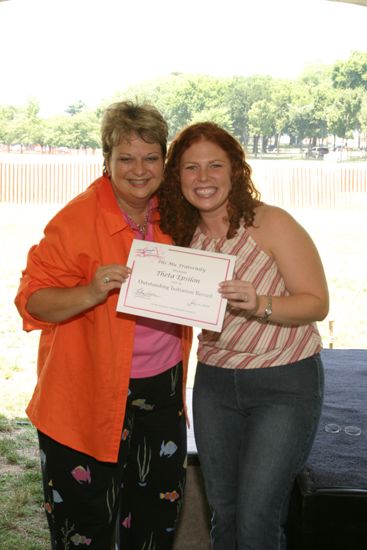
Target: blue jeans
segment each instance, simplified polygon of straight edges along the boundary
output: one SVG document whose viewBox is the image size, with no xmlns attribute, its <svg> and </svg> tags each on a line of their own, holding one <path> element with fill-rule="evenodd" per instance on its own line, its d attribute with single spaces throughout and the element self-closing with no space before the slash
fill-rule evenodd
<svg viewBox="0 0 367 550">
<path fill-rule="evenodd" d="M 226 369 L 198 363 L 193 394 L 193 412 L 195 436 L 209 504 L 212 511 L 211 541 L 213 550 L 282 550 L 286 548 L 284 528 L 287 517 L 289 498 L 295 478 L 304 465 L 311 449 L 320 417 L 324 385 L 323 366 L 319 354 L 292 364 L 260 369 Z"/>
</svg>

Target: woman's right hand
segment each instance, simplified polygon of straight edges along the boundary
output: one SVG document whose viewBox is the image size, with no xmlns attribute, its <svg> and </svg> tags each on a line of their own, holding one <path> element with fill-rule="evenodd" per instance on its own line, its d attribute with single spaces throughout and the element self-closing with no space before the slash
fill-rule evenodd
<svg viewBox="0 0 367 550">
<path fill-rule="evenodd" d="M 126 280 L 131 272 L 131 269 L 124 265 L 114 264 L 110 264 L 101 266 L 97 269 L 92 280 L 89 284 L 67 288 L 49 287 L 40 289 L 36 291 L 30 296 L 26 307 L 28 312 L 34 317 L 42 321 L 53 323 L 58 323 L 66 321 L 105 301 L 109 293 L 115 289 L 119 289 Z"/>
<path fill-rule="evenodd" d="M 97 300 L 95 305 L 104 301 L 111 290 L 116 289 L 120 289 L 122 285 L 126 282 L 131 272 L 130 268 L 124 265 L 114 264 L 100 266 L 97 270 L 89 286 L 93 296 Z"/>
</svg>

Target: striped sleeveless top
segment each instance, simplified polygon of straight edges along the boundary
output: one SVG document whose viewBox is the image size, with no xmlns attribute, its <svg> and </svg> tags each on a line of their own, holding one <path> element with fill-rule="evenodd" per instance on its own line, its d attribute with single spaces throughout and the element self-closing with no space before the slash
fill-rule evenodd
<svg viewBox="0 0 367 550">
<path fill-rule="evenodd" d="M 321 338 L 315 323 L 300 326 L 290 325 L 281 325 L 270 321 L 265 324 L 259 323 L 255 318 L 247 319 L 242 310 L 233 309 L 228 304 L 221 333 L 205 330 L 199 335 L 198 358 L 200 362 L 219 367 L 232 369 L 241 368 L 261 368 L 288 364 L 309 357 L 320 351 L 322 347 Z M 219 250 L 223 253 L 235 255 L 236 259 L 234 278 L 245 280 L 253 284 L 258 294 L 262 295 L 283 296 L 289 295 L 283 278 L 278 269 L 274 260 L 259 248 L 244 226 L 240 226 L 234 239 L 211 239 L 207 237 L 197 227 L 190 246 L 193 248 L 211 251 Z"/>
</svg>

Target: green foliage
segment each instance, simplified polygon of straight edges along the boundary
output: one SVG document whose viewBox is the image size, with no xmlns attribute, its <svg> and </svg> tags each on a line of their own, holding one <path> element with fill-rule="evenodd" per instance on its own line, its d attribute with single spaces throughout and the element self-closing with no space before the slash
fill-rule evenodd
<svg viewBox="0 0 367 550">
<path fill-rule="evenodd" d="M 270 76 L 258 75 L 247 77 L 237 76 L 222 78 L 205 75 L 174 73 L 166 77 L 143 82 L 117 92 L 93 111 L 87 110 L 85 103 L 80 99 L 67 107 L 64 115 L 40 119 L 38 101 L 31 98 L 24 107 L 20 108 L 9 105 L 0 106 L 0 142 L 9 148 L 15 144 L 21 145 L 21 151 L 38 143 L 47 151 L 59 147 L 75 149 L 100 147 L 100 120 L 106 106 L 115 101 L 130 99 L 153 103 L 167 119 L 170 131 L 169 139 L 173 138 L 177 132 L 190 123 L 205 120 L 216 122 L 230 131 L 246 146 L 252 136 L 255 154 L 258 142 L 262 139 L 262 151 L 266 152 L 266 145 L 271 137 L 276 144 L 282 134 L 289 134 L 292 142 L 300 144 L 306 139 L 313 144 L 331 134 L 343 138 L 357 131 L 366 132 L 367 52 L 354 52 L 347 61 L 337 61 L 333 66 L 316 65 L 307 67 L 299 78 L 293 81 L 277 79 Z"/>
<path fill-rule="evenodd" d="M 68 106 L 65 112 L 70 115 L 72 115 L 72 116 L 85 110 L 86 106 L 84 102 L 80 100 L 79 100 L 73 104 Z"/>
<path fill-rule="evenodd" d="M 353 89 L 341 90 L 337 89 L 334 94 L 334 100 L 328 109 L 328 126 L 332 134 L 344 138 L 348 137 L 352 128 L 358 128 L 363 126 L 362 106 L 363 102 L 363 97 L 365 98 L 366 94 L 362 94 L 361 89 Z"/>
<path fill-rule="evenodd" d="M 45 128 L 45 135 L 47 144 L 52 148 L 61 147 L 67 147 L 73 149 L 77 149 L 89 147 L 94 149 L 100 147 L 100 138 L 99 134 L 100 124 L 96 113 L 86 111 L 82 111 L 72 115 L 66 116 L 59 116 L 50 118 L 46 123 Z"/>
<path fill-rule="evenodd" d="M 220 123 L 224 120 L 227 128 L 230 124 L 230 117 L 226 116 L 225 88 L 223 79 L 202 75 L 186 75 L 179 73 L 174 73 L 168 77 L 147 82 L 127 89 L 122 97 L 126 99 L 137 99 L 155 104 L 169 122 L 170 134 L 168 138 L 172 139 L 180 129 L 195 121 L 202 120 L 201 115 L 205 111 L 210 120 Z"/>
<path fill-rule="evenodd" d="M 281 135 L 288 132 L 288 130 L 290 119 L 290 107 L 292 100 L 292 85 L 291 81 L 281 80 L 275 80 L 273 82 L 271 94 L 271 103 L 274 119 L 274 130 L 276 135 Z"/>
<path fill-rule="evenodd" d="M 352 89 L 361 88 L 367 91 L 367 52 L 360 52 L 354 51 L 347 61 L 339 61 L 334 65 L 331 76 L 334 86 L 334 87 L 344 89 Z"/>
<path fill-rule="evenodd" d="M 15 132 L 15 120 L 17 109 L 13 106 L 0 106 L 0 142 L 9 145 L 16 142 L 14 140 Z"/>
<path fill-rule="evenodd" d="M 37 100 L 30 99 L 24 107 L 18 108 L 11 106 L 0 106 L 0 141 L 9 146 L 15 144 L 22 144 L 22 146 L 37 143 L 41 143 L 42 139 L 42 132 L 43 122 L 39 116 L 39 106 Z"/>
<path fill-rule="evenodd" d="M 289 113 L 289 124 L 288 129 L 290 134 L 294 134 L 298 136 L 298 142 L 301 143 L 303 139 L 307 138 L 311 139 L 315 145 L 317 139 L 323 138 L 327 136 L 329 132 L 327 124 L 327 108 L 332 95 L 332 87 L 326 83 L 322 83 L 318 86 L 314 86 L 310 84 L 310 80 L 304 80 L 302 79 L 293 86 L 291 103 Z"/>
<path fill-rule="evenodd" d="M 209 109 L 203 109 L 203 111 L 195 113 L 192 117 L 191 122 L 192 123 L 204 122 L 209 120 L 215 123 L 224 128 L 229 132 L 233 132 L 232 120 L 228 111 L 227 107 L 216 107 Z"/>
<path fill-rule="evenodd" d="M 270 101 L 272 93 L 272 85 L 273 81 L 271 77 L 267 76 L 258 76 L 256 75 L 248 78 L 237 77 L 227 80 L 226 87 L 227 87 L 226 100 L 232 120 L 234 135 L 245 145 L 247 144 L 251 131 L 249 127 L 249 113 L 253 105 L 257 102 L 263 100 Z"/>
<path fill-rule="evenodd" d="M 358 121 L 361 131 L 363 131 L 366 135 L 367 133 L 367 92 L 364 92 L 361 96 L 361 108 L 358 117 Z"/>
</svg>

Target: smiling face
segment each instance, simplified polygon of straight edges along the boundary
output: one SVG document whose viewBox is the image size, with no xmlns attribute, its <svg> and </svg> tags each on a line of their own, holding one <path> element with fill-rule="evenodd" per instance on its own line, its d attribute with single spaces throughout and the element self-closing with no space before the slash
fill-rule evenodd
<svg viewBox="0 0 367 550">
<path fill-rule="evenodd" d="M 163 174 L 164 160 L 162 155 L 161 146 L 157 143 L 148 143 L 144 141 L 136 136 L 132 136 L 130 140 L 125 140 L 113 148 L 108 164 L 108 170 L 115 195 L 120 205 L 127 213 L 132 214 L 136 212 L 141 212 L 147 205 L 151 196 L 156 192 L 162 180 Z"/>
<path fill-rule="evenodd" d="M 231 188 L 231 164 L 227 153 L 219 146 L 215 143 L 203 139 L 190 146 L 182 155 L 180 165 L 180 176 L 182 193 L 188 202 L 198 209 L 203 217 L 206 215 L 219 216 L 223 219 L 227 214 L 226 208 L 229 192 Z"/>
</svg>

